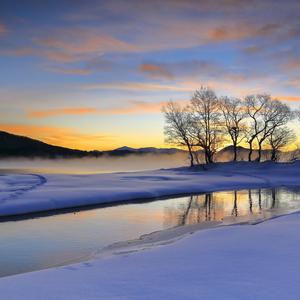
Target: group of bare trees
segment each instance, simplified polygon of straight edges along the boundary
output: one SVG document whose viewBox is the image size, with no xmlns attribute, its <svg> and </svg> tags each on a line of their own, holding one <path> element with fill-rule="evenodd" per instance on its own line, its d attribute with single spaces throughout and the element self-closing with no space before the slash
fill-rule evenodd
<svg viewBox="0 0 300 300">
<path fill-rule="evenodd" d="M 187 105 L 182 106 L 175 102 L 170 101 L 163 107 L 163 111 L 165 118 L 165 136 L 168 143 L 187 148 L 189 154 L 191 167 L 199 163 L 199 153 L 204 154 L 205 163 L 213 163 L 216 152 L 226 145 L 232 145 L 233 153 L 233 160 L 237 161 L 238 147 L 242 142 L 249 149 L 248 156 L 249 161 L 254 160 L 254 149 L 256 154 L 256 160 L 261 161 L 263 148 L 270 149 L 271 156 L 270 159 L 274 161 L 278 160 L 278 155 L 281 149 L 296 138 L 292 129 L 287 124 L 296 117 L 300 118 L 300 111 L 296 112 L 292 111 L 289 106 L 278 100 L 272 99 L 270 95 L 264 94 L 249 95 L 242 99 L 226 97 L 217 97 L 214 91 L 209 88 L 203 87 L 196 91 Z"/>
</svg>

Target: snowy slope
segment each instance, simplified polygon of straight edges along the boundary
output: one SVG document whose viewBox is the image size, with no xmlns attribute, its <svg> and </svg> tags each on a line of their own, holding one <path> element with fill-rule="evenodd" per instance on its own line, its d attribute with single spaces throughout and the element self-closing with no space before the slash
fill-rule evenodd
<svg viewBox="0 0 300 300">
<path fill-rule="evenodd" d="M 205 192 L 221 190 L 277 186 L 281 185 L 296 186 L 300 184 L 300 162 L 286 164 L 262 163 L 253 163 L 242 162 L 238 163 L 227 163 L 210 166 L 207 170 L 184 168 L 128 173 L 99 174 L 93 175 L 13 174 L 0 175 L 0 216 L 6 216 L 57 209 L 104 203 L 109 203 L 117 201 L 126 201 L 136 199 L 145 199 L 180 194 Z"/>
<path fill-rule="evenodd" d="M 300 288 L 299 284 L 300 270 L 300 214 L 293 214 L 256 225 L 230 226 L 198 232 L 173 244 L 144 251 L 123 254 L 100 260 L 93 260 L 78 264 L 63 267 L 4 278 L 0 279 L 1 297 L 6 300 L 13 299 L 126 299 L 134 300 L 166 299 L 300 299 Z"/>
</svg>

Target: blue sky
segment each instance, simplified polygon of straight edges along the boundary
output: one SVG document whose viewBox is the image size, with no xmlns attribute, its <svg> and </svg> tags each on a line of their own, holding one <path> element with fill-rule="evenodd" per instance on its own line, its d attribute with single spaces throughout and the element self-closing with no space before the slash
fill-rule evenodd
<svg viewBox="0 0 300 300">
<path fill-rule="evenodd" d="M 1 0 L 0 16 L 0 129 L 37 138 L 59 145 L 84 149 L 112 149 L 126 144 L 133 147 L 148 146 L 164 146 L 163 131 L 163 119 L 160 111 L 162 104 L 169 100 L 187 101 L 195 89 L 203 85 L 208 85 L 220 95 L 225 94 L 242 97 L 250 93 L 266 92 L 288 103 L 293 107 L 298 107 L 300 102 L 300 3 L 296 1 L 245 1 L 241 0 L 197 1 L 188 0 L 144 1 L 102 1 L 98 0 L 88 1 L 71 0 L 51 1 L 11 1 Z"/>
</svg>

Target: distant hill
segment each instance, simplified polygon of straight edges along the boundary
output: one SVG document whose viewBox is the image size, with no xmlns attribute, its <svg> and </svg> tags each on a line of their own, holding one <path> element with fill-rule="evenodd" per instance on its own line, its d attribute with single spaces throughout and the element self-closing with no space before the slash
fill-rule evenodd
<svg viewBox="0 0 300 300">
<path fill-rule="evenodd" d="M 234 150 L 234 148 L 231 144 L 230 146 L 227 146 L 218 151 L 219 154 L 223 154 L 228 153 L 233 154 Z M 249 151 L 250 150 L 241 146 L 237 146 L 237 152 L 238 154 L 247 153 L 247 155 Z"/>
<path fill-rule="evenodd" d="M 155 154 L 174 154 L 178 152 L 185 152 L 179 149 L 173 148 L 157 148 L 153 147 L 143 148 L 131 148 L 126 146 L 118 148 L 114 150 L 106 151 L 100 151 L 96 150 L 92 151 L 85 151 L 56 146 L 51 145 L 34 139 L 23 136 L 16 135 L 2 131 L 0 131 L 0 157 L 41 157 L 45 158 L 68 157 L 98 157 L 103 155 L 116 156 L 123 156 L 135 154 L 136 155 L 141 155 L 150 153 Z"/>
<path fill-rule="evenodd" d="M 75 158 L 86 157 L 113 156 L 121 157 L 131 155 L 143 155 L 147 154 L 160 155 L 165 155 L 186 154 L 185 150 L 174 148 L 159 148 L 151 147 L 135 148 L 124 146 L 113 150 L 105 151 L 100 151 L 96 150 L 92 151 L 85 151 L 50 145 L 41 141 L 23 136 L 16 135 L 2 131 L 0 131 L 0 158 L 11 157 L 30 157 L 53 158 L 66 157 Z M 216 161 L 225 161 L 232 160 L 233 156 L 233 146 L 227 146 L 216 153 Z M 239 146 L 237 148 L 238 160 L 248 160 L 249 149 Z M 262 153 L 263 159 L 269 159 L 270 155 L 270 150 L 263 150 Z M 257 158 L 257 150 L 253 150 L 253 159 Z M 199 157 L 203 156 L 203 151 L 198 151 Z M 284 153 L 286 157 L 288 154 Z"/>
<path fill-rule="evenodd" d="M 121 151 L 125 152 L 142 153 L 147 153 L 166 154 L 174 154 L 180 152 L 184 152 L 186 151 L 182 150 L 175 148 L 161 148 L 149 147 L 137 148 L 133 148 L 125 146 L 124 146 L 111 151 L 115 151 L 119 152 Z"/>
<path fill-rule="evenodd" d="M 227 161 L 232 159 L 234 154 L 233 146 L 232 145 L 225 147 L 217 152 L 216 156 L 217 160 L 222 161 Z M 237 159 L 240 160 L 247 161 L 248 159 L 249 149 L 245 148 L 241 146 L 238 146 L 237 149 Z M 270 150 L 262 150 L 262 158 L 263 160 L 271 158 L 270 157 Z M 255 160 L 258 156 L 258 151 L 254 149 L 253 152 L 252 159 Z"/>
<path fill-rule="evenodd" d="M 11 134 L 0 130 L 0 157 L 18 156 L 31 157 L 36 157 L 34 156 L 43 157 L 82 157 L 87 155 L 89 153 L 86 151 L 77 150 L 56 146 L 50 145 L 40 141 L 23 136 Z"/>
</svg>

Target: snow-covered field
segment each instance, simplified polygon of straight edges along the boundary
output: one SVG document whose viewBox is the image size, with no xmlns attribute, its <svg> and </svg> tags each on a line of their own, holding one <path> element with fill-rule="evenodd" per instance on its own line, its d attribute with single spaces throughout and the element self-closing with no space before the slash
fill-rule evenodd
<svg viewBox="0 0 300 300">
<path fill-rule="evenodd" d="M 78 264 L 15 276 L 0 279 L 1 299 L 15 299 L 137 299 L 228 299 L 300 299 L 299 279 L 300 275 L 300 214 L 293 214 L 255 225 L 243 225 L 229 226 L 201 231 L 180 240 L 173 244 L 154 248 L 149 250 L 121 254 L 104 259 L 93 260 Z"/>
<path fill-rule="evenodd" d="M 111 248 L 109 253 L 82 263 L 9 277 L 0 279 L 1 298 L 6 299 L 167 299 L 300 299 L 299 279 L 300 275 L 300 214 L 296 213 L 254 225 L 239 225 L 218 227 L 195 232 L 192 227 L 186 227 L 183 234 L 185 238 L 178 240 L 176 231 L 159 233 L 156 242 L 151 241 L 154 235 L 149 235 L 145 241 L 134 243 L 123 243 L 123 247 Z M 74 175 L 8 174 L 0 176 L 0 211 L 3 216 L 91 204 L 147 198 L 186 193 L 195 193 L 231 189 L 280 186 L 299 186 L 300 172 L 300 162 L 285 164 L 262 163 L 262 164 L 241 162 L 214 165 L 205 170 L 192 170 L 187 168 L 130 173 L 122 173 L 95 175 Z M 168 242 L 176 240 L 175 244 Z"/>
<path fill-rule="evenodd" d="M 237 163 L 222 163 L 211 166 L 207 170 L 183 168 L 140 172 L 84 175 L 40 174 L 0 174 L 0 217 L 66 208 L 139 199 L 145 199 L 182 194 L 208 192 L 221 190 L 277 186 L 281 185 L 292 186 L 299 186 L 300 172 L 300 162 L 284 164 L 264 163 L 256 163 L 241 162 Z"/>
</svg>

